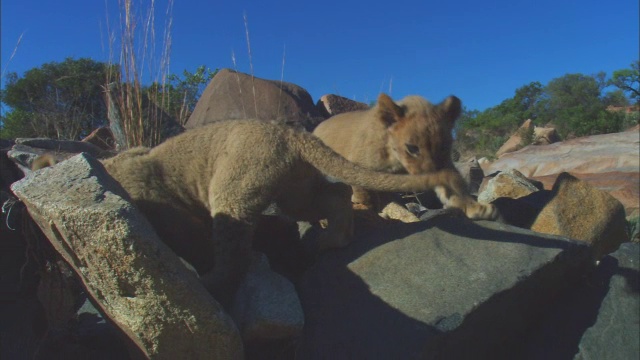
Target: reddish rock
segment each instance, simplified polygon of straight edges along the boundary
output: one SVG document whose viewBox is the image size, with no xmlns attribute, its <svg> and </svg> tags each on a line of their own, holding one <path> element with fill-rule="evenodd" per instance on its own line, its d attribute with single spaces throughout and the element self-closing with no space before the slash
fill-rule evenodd
<svg viewBox="0 0 640 360">
<path fill-rule="evenodd" d="M 523 124 L 501 147 L 496 153 L 497 158 L 505 154 L 520 150 L 521 149 L 529 144 L 536 145 L 546 145 L 555 143 L 561 140 L 554 126 L 537 127 L 533 125 L 532 120 L 528 119 Z M 523 139 L 523 135 L 531 135 L 531 139 Z"/>
<path fill-rule="evenodd" d="M 522 134 L 530 130 L 533 126 L 532 121 L 528 118 L 523 124 L 499 149 L 496 153 L 496 157 L 500 157 L 505 154 L 516 151 L 524 147 Z"/>
<path fill-rule="evenodd" d="M 595 188 L 606 191 L 621 202 L 625 208 L 627 217 L 632 217 L 639 216 L 640 212 L 638 208 L 638 200 L 640 197 L 640 172 L 631 173 L 625 172 L 614 171 L 612 172 L 590 174 L 584 174 L 574 173 L 575 177 L 586 182 Z M 532 178 L 539 181 L 544 185 L 544 189 L 551 189 L 559 174 L 537 177 Z M 635 188 L 632 184 L 636 184 Z"/>
<path fill-rule="evenodd" d="M 626 231 L 626 224 L 624 208 L 621 203 L 606 192 L 597 189 L 585 182 L 578 179 L 567 173 L 561 173 L 553 187 L 551 199 L 538 215 L 530 229 L 534 231 L 548 234 L 565 236 L 574 239 L 583 241 L 592 244 L 594 259 L 599 260 L 604 256 L 618 249 L 621 243 L 629 241 L 629 237 Z"/>
<path fill-rule="evenodd" d="M 484 172 L 489 174 L 510 169 L 517 169 L 526 177 L 544 182 L 546 189 L 550 189 L 558 174 L 567 172 L 597 188 L 608 192 L 624 204 L 628 216 L 638 212 L 640 195 L 640 156 L 639 135 L 637 131 L 627 131 L 625 132 L 577 138 L 549 145 L 529 146 L 518 151 L 506 154 L 491 164 Z"/>
<path fill-rule="evenodd" d="M 532 144 L 535 145 L 547 145 L 561 141 L 561 139 L 557 132 L 557 130 L 553 127 L 534 127 L 533 141 Z"/>
</svg>

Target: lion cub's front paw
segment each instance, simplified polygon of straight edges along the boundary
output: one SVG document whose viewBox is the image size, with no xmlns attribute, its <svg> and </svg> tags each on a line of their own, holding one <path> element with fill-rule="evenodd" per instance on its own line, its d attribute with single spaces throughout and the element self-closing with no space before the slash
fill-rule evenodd
<svg viewBox="0 0 640 360">
<path fill-rule="evenodd" d="M 468 218 L 474 220 L 497 220 L 500 216 L 499 212 L 496 206 L 492 204 L 484 204 L 478 203 L 474 201 L 473 203 L 468 203 L 465 209 L 465 213 Z"/>
</svg>

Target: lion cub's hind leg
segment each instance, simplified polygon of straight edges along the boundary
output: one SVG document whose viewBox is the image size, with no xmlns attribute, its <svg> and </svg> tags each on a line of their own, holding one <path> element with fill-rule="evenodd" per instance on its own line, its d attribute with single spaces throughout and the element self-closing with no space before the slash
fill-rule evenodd
<svg viewBox="0 0 640 360">
<path fill-rule="evenodd" d="M 251 257 L 251 240 L 254 228 L 253 223 L 249 221 L 240 219 L 224 212 L 217 212 L 213 217 L 212 225 L 214 257 L 213 269 L 201 276 L 201 280 L 205 287 L 226 309 L 230 308 L 236 291 L 248 270 Z"/>
<path fill-rule="evenodd" d="M 279 179 L 265 180 L 269 176 L 262 177 L 265 172 L 257 171 L 253 174 L 238 175 L 244 170 L 238 167 L 231 167 L 225 172 L 214 175 L 210 185 L 209 192 L 210 213 L 212 218 L 212 238 L 214 250 L 214 260 L 213 269 L 201 277 L 202 282 L 209 291 L 227 310 L 231 304 L 236 291 L 247 272 L 251 261 L 252 241 L 255 225 L 258 217 L 269 204 L 275 191 L 274 183 Z M 252 179 L 243 183 L 237 182 L 244 177 Z"/>
</svg>

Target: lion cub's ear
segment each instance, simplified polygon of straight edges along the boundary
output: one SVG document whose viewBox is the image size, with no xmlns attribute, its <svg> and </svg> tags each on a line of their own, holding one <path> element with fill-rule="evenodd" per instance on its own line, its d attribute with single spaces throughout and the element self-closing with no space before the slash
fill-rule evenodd
<svg viewBox="0 0 640 360">
<path fill-rule="evenodd" d="M 446 120 L 453 126 L 456 120 L 461 114 L 462 108 L 460 99 L 455 96 L 448 96 L 443 102 L 438 105 L 438 107 L 442 112 Z"/>
<path fill-rule="evenodd" d="M 377 113 L 379 119 L 388 127 L 399 121 L 403 118 L 405 114 L 405 110 L 400 106 L 395 103 L 387 94 L 381 93 L 378 98 L 377 105 Z"/>
</svg>

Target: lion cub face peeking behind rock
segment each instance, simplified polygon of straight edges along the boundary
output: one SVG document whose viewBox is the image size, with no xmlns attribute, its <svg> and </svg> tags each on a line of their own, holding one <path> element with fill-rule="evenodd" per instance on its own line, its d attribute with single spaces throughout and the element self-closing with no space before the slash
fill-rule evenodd
<svg viewBox="0 0 640 360">
<path fill-rule="evenodd" d="M 339 114 L 323 122 L 314 130 L 314 134 L 330 147 L 348 160 L 373 170 L 394 173 L 422 174 L 445 169 L 456 170 L 451 159 L 452 131 L 456 120 L 461 112 L 461 101 L 452 95 L 439 104 L 434 105 L 420 96 L 408 96 L 396 103 L 387 94 L 380 94 L 377 104 L 370 109 Z M 479 204 L 465 192 L 461 194 L 453 194 L 445 188 L 436 188 L 436 193 L 444 206 L 461 208 L 471 219 L 494 219 L 498 216 L 497 211 L 493 206 Z M 353 202 L 362 204 L 370 208 L 377 208 L 381 204 L 374 204 L 369 192 L 357 186 L 353 188 Z"/>
<path fill-rule="evenodd" d="M 322 234 L 323 247 L 340 247 L 348 243 L 352 228 L 351 190 L 349 186 L 327 181 L 325 174 L 348 184 L 379 191 L 422 191 L 439 187 L 456 194 L 464 194 L 465 184 L 457 172 L 449 168 L 420 175 L 399 175 L 367 169 L 346 160 L 325 145 L 314 135 L 284 126 L 255 121 L 238 121 L 219 122 L 191 130 L 172 138 L 152 149 L 135 148 L 103 161 L 105 168 L 126 190 L 137 207 L 144 213 L 162 240 L 197 269 L 204 284 L 223 305 L 228 305 L 249 264 L 254 224 L 263 211 L 272 203 L 276 203 L 283 213 L 297 220 L 314 221 L 326 219 L 329 225 Z M 47 162 L 39 160 L 36 167 L 42 167 Z"/>
</svg>

